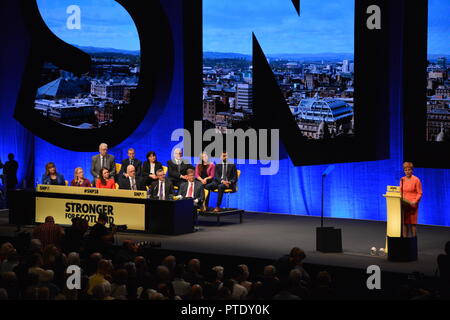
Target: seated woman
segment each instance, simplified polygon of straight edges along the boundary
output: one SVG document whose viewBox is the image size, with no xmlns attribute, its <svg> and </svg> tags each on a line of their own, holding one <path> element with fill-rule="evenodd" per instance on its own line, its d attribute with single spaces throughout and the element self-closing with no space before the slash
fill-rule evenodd
<svg viewBox="0 0 450 320">
<path fill-rule="evenodd" d="M 195 169 L 195 178 L 200 181 L 205 187 L 207 183 L 208 184 L 211 183 L 214 177 L 215 173 L 215 167 L 214 163 L 210 162 L 207 153 L 203 152 L 200 156 L 200 161 L 197 165 Z M 202 210 L 205 211 L 207 210 L 207 206 L 209 201 L 209 194 L 210 196 L 209 192 L 207 196 L 204 200 L 204 202 L 201 206 Z"/>
<path fill-rule="evenodd" d="M 81 167 L 77 167 L 74 172 L 74 178 L 71 182 L 70 184 L 71 186 L 86 187 L 92 187 L 92 185 L 90 181 L 86 178 L 84 176 L 84 171 Z"/>
<path fill-rule="evenodd" d="M 45 167 L 45 172 L 42 177 L 41 182 L 42 184 L 49 185 L 65 185 L 65 180 L 63 175 L 57 172 L 55 164 L 52 162 L 48 162 Z"/>
<path fill-rule="evenodd" d="M 163 169 L 161 163 L 157 161 L 156 153 L 153 151 L 151 151 L 147 153 L 146 157 L 147 161 L 144 162 L 142 166 L 142 174 L 145 179 L 145 185 L 150 186 L 153 182 L 158 180 L 156 173 L 159 169 Z"/>
<path fill-rule="evenodd" d="M 196 179 L 200 181 L 203 185 L 205 185 L 211 182 L 214 177 L 215 171 L 215 167 L 214 163 L 210 162 L 207 153 L 203 152 L 200 156 L 200 161 L 197 165 L 195 169 L 195 175 Z"/>
<path fill-rule="evenodd" d="M 110 173 L 108 169 L 106 168 L 102 168 L 100 171 L 100 175 L 99 179 L 96 180 L 96 187 L 99 188 L 115 189 L 115 182 L 113 178 L 111 176 L 110 178 Z"/>
</svg>

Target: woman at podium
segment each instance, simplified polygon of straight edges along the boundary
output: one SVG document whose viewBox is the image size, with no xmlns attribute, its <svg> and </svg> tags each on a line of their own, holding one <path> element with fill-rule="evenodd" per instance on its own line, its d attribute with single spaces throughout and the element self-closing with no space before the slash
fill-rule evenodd
<svg viewBox="0 0 450 320">
<path fill-rule="evenodd" d="M 419 202 L 422 196 L 422 187 L 420 179 L 412 174 L 413 172 L 413 164 L 410 162 L 403 162 L 403 168 L 405 176 L 401 178 L 400 183 L 400 188 L 402 199 L 403 227 L 403 237 L 416 237 L 416 230 L 418 215 L 418 208 Z"/>
</svg>

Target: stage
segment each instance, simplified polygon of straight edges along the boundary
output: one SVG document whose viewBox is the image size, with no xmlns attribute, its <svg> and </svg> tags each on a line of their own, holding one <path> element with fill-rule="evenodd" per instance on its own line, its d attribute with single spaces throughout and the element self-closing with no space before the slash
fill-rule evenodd
<svg viewBox="0 0 450 320">
<path fill-rule="evenodd" d="M 414 262 L 389 262 L 386 257 L 370 255 L 370 247 L 385 248 L 385 222 L 375 221 L 329 218 L 325 218 L 325 226 L 333 226 L 342 229 L 343 247 L 343 253 L 321 253 L 315 251 L 315 228 L 320 225 L 320 218 L 308 216 L 298 216 L 279 214 L 245 212 L 242 225 L 239 221 L 239 215 L 223 217 L 219 226 L 215 217 L 200 217 L 200 228 L 197 232 L 175 236 L 155 235 L 139 233 L 117 233 L 117 239 L 119 243 L 125 239 L 132 239 L 140 241 L 148 241 L 161 242 L 161 249 L 196 253 L 245 257 L 274 260 L 287 253 L 292 247 L 297 246 L 305 250 L 307 257 L 305 263 L 362 269 L 366 269 L 370 265 L 375 264 L 380 266 L 382 271 L 400 273 L 411 273 L 417 271 L 423 273 L 427 276 L 434 276 L 437 268 L 436 259 L 437 255 L 443 252 L 445 243 L 450 240 L 450 228 L 446 227 L 418 225 L 418 236 L 419 260 Z M 8 224 L 7 210 L 1 210 L 0 215 L 0 236 L 14 236 L 16 228 Z M 30 225 L 22 229 L 31 229 Z"/>
</svg>

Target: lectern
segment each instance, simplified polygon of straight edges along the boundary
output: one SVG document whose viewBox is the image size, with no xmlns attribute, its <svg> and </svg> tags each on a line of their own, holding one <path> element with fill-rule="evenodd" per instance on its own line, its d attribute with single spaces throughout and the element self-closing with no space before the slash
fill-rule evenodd
<svg viewBox="0 0 450 320">
<path fill-rule="evenodd" d="M 412 238 L 402 237 L 402 230 L 403 221 L 402 210 L 402 196 L 399 186 L 387 186 L 387 192 L 383 196 L 386 198 L 387 214 L 386 246 L 385 249 L 388 255 L 388 259 L 392 261 L 413 261 L 417 260 L 417 237 Z"/>
</svg>

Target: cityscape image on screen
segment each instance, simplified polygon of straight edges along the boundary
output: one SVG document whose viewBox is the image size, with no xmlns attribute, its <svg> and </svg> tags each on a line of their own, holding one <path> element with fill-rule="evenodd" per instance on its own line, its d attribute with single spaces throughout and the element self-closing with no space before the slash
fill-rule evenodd
<svg viewBox="0 0 450 320">
<path fill-rule="evenodd" d="M 448 63 L 450 59 L 450 23 L 449 19 L 450 13 L 450 2 L 445 0 L 429 0 L 428 17 L 428 42 L 427 69 L 427 102 L 426 139 L 431 142 L 437 142 L 450 141 L 450 91 L 449 70 Z"/>
<path fill-rule="evenodd" d="M 354 0 L 324 1 L 302 1 L 299 16 L 290 1 L 276 2 L 264 0 L 255 5 L 252 0 L 233 0 L 225 1 L 203 0 L 203 129 L 215 128 L 224 133 L 231 129 L 252 127 L 253 107 L 252 76 L 252 32 L 256 36 L 262 47 L 283 95 L 302 134 L 309 139 L 329 139 L 341 136 L 352 136 L 354 132 L 354 107 L 353 103 L 354 91 Z"/>
<path fill-rule="evenodd" d="M 91 1 L 43 1 L 38 1 L 40 12 L 44 20 L 52 32 L 63 40 L 90 55 L 91 59 L 91 67 L 89 72 L 81 76 L 77 76 L 50 63 L 44 63 L 42 69 L 34 107 L 40 114 L 63 125 L 81 129 L 94 129 L 112 125 L 115 119 L 120 119 L 135 96 L 140 70 L 140 53 L 139 40 L 136 28 L 130 16 L 117 2 L 111 0 Z"/>
</svg>

